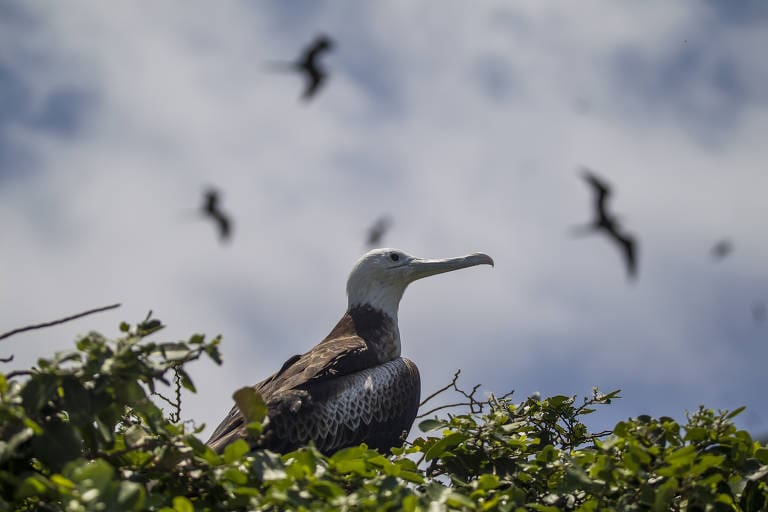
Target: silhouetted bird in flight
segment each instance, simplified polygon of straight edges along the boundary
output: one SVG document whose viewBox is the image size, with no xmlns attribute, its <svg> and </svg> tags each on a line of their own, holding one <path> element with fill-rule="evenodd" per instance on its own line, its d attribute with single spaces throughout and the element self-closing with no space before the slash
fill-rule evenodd
<svg viewBox="0 0 768 512">
<path fill-rule="evenodd" d="M 378 219 L 375 222 L 368 230 L 367 242 L 367 246 L 372 248 L 380 245 L 383 237 L 392 225 L 392 221 L 388 216 L 383 216 Z"/>
<path fill-rule="evenodd" d="M 232 230 L 232 222 L 230 217 L 222 212 L 220 208 L 220 201 L 219 192 L 214 189 L 207 189 L 204 194 L 204 203 L 202 207 L 203 214 L 211 218 L 216 224 L 220 239 L 223 243 L 230 239 Z"/>
<path fill-rule="evenodd" d="M 733 250 L 733 245 L 731 241 L 727 239 L 722 239 L 715 244 L 711 249 L 711 254 L 713 258 L 719 261 L 723 259 L 729 255 Z"/>
<path fill-rule="evenodd" d="M 760 301 L 754 303 L 752 308 L 752 312 L 753 320 L 757 323 L 761 323 L 765 321 L 768 316 L 768 311 L 765 302 Z"/>
<path fill-rule="evenodd" d="M 249 433 L 247 420 L 236 405 L 215 430 L 206 444 L 221 454 L 227 445 L 239 439 L 246 439 L 252 448 L 263 448 L 285 453 L 312 442 L 323 453 L 330 454 L 340 449 L 365 442 L 369 447 L 387 452 L 392 447 L 401 446 L 417 414 L 420 402 L 420 378 L 417 366 L 410 360 L 401 356 L 401 340 L 398 325 L 399 303 L 408 284 L 421 278 L 483 264 L 493 265 L 493 260 L 485 254 L 476 253 L 461 257 L 444 259 L 421 259 L 396 249 L 380 248 L 368 252 L 356 262 L 347 279 L 348 308 L 337 324 L 321 342 L 303 354 L 290 357 L 277 372 L 254 386 L 266 403 L 269 421 L 260 436 Z"/>
<path fill-rule="evenodd" d="M 594 218 L 591 224 L 585 228 L 590 231 L 602 231 L 617 244 L 623 255 L 629 279 L 637 276 L 637 243 L 634 237 L 626 233 L 621 232 L 621 227 L 616 217 L 608 212 L 607 203 L 612 191 L 610 186 L 585 167 L 582 172 L 584 178 L 593 190 L 594 194 Z"/>
<path fill-rule="evenodd" d="M 333 49 L 334 43 L 327 35 L 320 35 L 307 47 L 296 61 L 292 62 L 273 62 L 274 65 L 303 73 L 306 78 L 306 85 L 301 99 L 309 100 L 316 94 L 327 79 L 327 73 L 321 66 L 319 62 L 319 57 L 324 53 Z"/>
</svg>

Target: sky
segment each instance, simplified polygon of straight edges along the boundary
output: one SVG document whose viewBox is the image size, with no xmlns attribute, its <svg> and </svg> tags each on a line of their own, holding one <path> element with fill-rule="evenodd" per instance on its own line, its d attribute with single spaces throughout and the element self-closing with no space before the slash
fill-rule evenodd
<svg viewBox="0 0 768 512">
<path fill-rule="evenodd" d="M 458 367 L 464 387 L 480 384 L 482 393 L 590 395 L 593 385 L 604 391 L 622 389 L 621 398 L 588 419 L 596 430 L 641 413 L 679 418 L 701 406 L 726 409 L 747 406 L 737 423 L 760 435 L 768 431 L 765 363 L 768 359 L 768 322 L 753 319 L 752 307 L 768 300 L 768 204 L 768 59 L 768 4 L 763 2 L 495 1 L 386 2 L 324 1 L 48 2 L 35 0 L 0 3 L 0 332 L 119 301 L 122 308 L 43 331 L 21 334 L 0 343 L 0 356 L 16 356 L 4 369 L 26 368 L 54 351 L 72 349 L 77 336 L 93 329 L 114 337 L 121 321 L 139 322 L 150 310 L 168 326 L 157 339 L 185 339 L 196 332 L 223 336 L 223 366 L 205 360 L 190 367 L 199 394 L 184 396 L 182 417 L 214 428 L 232 405 L 231 392 L 269 376 L 292 354 L 305 352 L 329 332 L 346 308 L 345 281 L 352 264 L 366 251 L 366 230 L 383 214 L 394 220 L 382 243 L 422 257 L 447 257 L 485 251 L 497 263 L 421 280 L 408 288 L 398 313 L 404 354 L 420 366 L 423 396 L 448 383 Z M 639 243 L 639 279 L 628 282 L 619 252 L 602 236 L 574 237 L 574 228 L 591 220 L 591 195 L 579 172 L 588 167 L 615 187 L 611 207 Z M 323 61 L 331 79 L 311 102 L 301 102 L 302 77 L 270 68 L 270 61 L 294 59 L 320 33 L 337 43 Z M 222 191 L 222 208 L 235 219 L 232 243 L 219 244 L 213 225 L 199 214 L 203 191 L 211 185 Z M 727 258 L 715 261 L 709 250 L 724 238 L 735 248 Z"/>
</svg>

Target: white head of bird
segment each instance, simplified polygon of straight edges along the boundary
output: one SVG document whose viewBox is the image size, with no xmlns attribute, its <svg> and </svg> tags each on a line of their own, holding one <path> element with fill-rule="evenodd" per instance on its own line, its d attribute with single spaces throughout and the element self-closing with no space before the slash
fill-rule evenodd
<svg viewBox="0 0 768 512">
<path fill-rule="evenodd" d="M 494 265 L 492 258 L 486 254 L 475 253 L 460 257 L 441 259 L 426 259 L 415 257 L 397 249 L 387 248 L 370 250 L 358 260 L 350 273 L 347 283 L 348 308 L 366 305 L 383 312 L 396 322 L 399 303 L 407 286 L 413 281 L 429 276 L 483 264 Z"/>
</svg>

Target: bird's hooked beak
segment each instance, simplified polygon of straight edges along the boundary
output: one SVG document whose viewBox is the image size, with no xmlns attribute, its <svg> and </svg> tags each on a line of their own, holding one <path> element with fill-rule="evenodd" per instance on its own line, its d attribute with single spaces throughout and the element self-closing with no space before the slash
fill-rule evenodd
<svg viewBox="0 0 768 512">
<path fill-rule="evenodd" d="M 483 264 L 494 266 L 494 260 L 489 256 L 482 253 L 474 253 L 466 256 L 443 259 L 433 259 L 411 258 L 406 264 L 408 271 L 408 275 L 411 281 L 438 274 L 452 271 Z"/>
</svg>

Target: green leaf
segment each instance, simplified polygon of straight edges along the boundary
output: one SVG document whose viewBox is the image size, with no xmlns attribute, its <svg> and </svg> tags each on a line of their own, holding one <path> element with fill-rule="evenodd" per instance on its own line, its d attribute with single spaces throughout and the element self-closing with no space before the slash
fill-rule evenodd
<svg viewBox="0 0 768 512">
<path fill-rule="evenodd" d="M 24 428 L 9 438 L 8 442 L 0 441 L 0 463 L 4 462 L 8 459 L 13 457 L 18 447 L 36 434 L 32 428 Z"/>
<path fill-rule="evenodd" d="M 55 392 L 58 384 L 56 376 L 45 374 L 35 374 L 27 382 L 22 391 L 22 399 L 26 410 L 33 414 L 39 411 L 47 402 L 55 397 Z"/>
<path fill-rule="evenodd" d="M 78 432 L 71 424 L 62 422 L 58 420 L 55 420 L 43 426 L 44 431 L 42 435 L 36 436 L 31 439 L 31 445 L 40 460 L 55 471 L 60 470 L 67 463 L 80 455 L 80 448 L 82 441 Z"/>
<path fill-rule="evenodd" d="M 354 473 L 359 474 L 364 476 L 367 474 L 365 461 L 361 459 L 354 459 L 352 460 L 342 460 L 335 463 L 336 470 L 340 473 L 344 474 L 347 473 Z"/>
<path fill-rule="evenodd" d="M 309 490 L 312 494 L 328 499 L 335 498 L 346 494 L 342 488 L 331 482 L 321 480 L 310 483 Z"/>
<path fill-rule="evenodd" d="M 399 478 L 408 482 L 419 484 L 423 484 L 425 480 L 424 476 L 418 472 L 406 470 L 401 470 L 399 474 Z"/>
<path fill-rule="evenodd" d="M 455 507 L 457 508 L 461 507 L 474 508 L 475 504 L 473 500 L 466 496 L 458 492 L 453 491 L 449 493 L 446 498 L 446 504 L 450 507 Z"/>
<path fill-rule="evenodd" d="M 445 426 L 446 422 L 442 420 L 436 419 L 428 419 L 421 421 L 418 425 L 419 429 L 423 432 L 428 432 Z"/>
<path fill-rule="evenodd" d="M 559 507 L 546 505 L 536 503 L 529 503 L 527 506 L 539 512 L 560 512 Z"/>
<path fill-rule="evenodd" d="M 136 511 L 144 509 L 144 506 L 146 495 L 144 488 L 140 484 L 129 481 L 124 481 L 119 484 L 116 500 L 119 510 L 134 510 Z"/>
<path fill-rule="evenodd" d="M 266 416 L 267 412 L 267 406 L 261 394 L 251 387 L 244 387 L 237 390 L 232 396 L 237 406 L 248 422 L 262 422 Z"/>
<path fill-rule="evenodd" d="M 180 366 L 175 368 L 178 373 L 180 380 L 182 386 L 193 393 L 198 392 L 192 380 L 186 371 Z"/>
<path fill-rule="evenodd" d="M 331 459 L 335 462 L 346 460 L 359 459 L 364 456 L 367 449 L 359 445 L 355 446 L 346 448 L 339 450 L 332 455 Z"/>
<path fill-rule="evenodd" d="M 221 476 L 223 480 L 229 481 L 241 486 L 247 484 L 248 480 L 248 474 L 234 467 L 230 467 L 223 472 Z"/>
<path fill-rule="evenodd" d="M 664 482 L 656 491 L 653 507 L 653 512 L 668 512 L 670 509 L 670 505 L 675 496 L 679 486 L 678 480 L 673 477 Z"/>
<path fill-rule="evenodd" d="M 174 512 L 194 512 L 194 506 L 188 498 L 181 496 L 177 496 L 173 498 L 173 508 Z"/>
<path fill-rule="evenodd" d="M 45 478 L 41 475 L 33 475 L 23 480 L 16 490 L 15 495 L 16 499 L 21 499 L 34 496 L 41 496 L 45 494 L 48 489 L 48 484 Z"/>
<path fill-rule="evenodd" d="M 731 412 L 725 417 L 726 420 L 730 420 L 732 419 L 741 413 L 746 409 L 746 406 L 742 406 L 735 409 Z"/>
<path fill-rule="evenodd" d="M 245 455 L 251 451 L 249 444 L 243 439 L 239 439 L 226 446 L 223 455 L 223 457 L 226 463 L 231 463 L 235 461 L 239 460 Z"/>
<path fill-rule="evenodd" d="M 428 461 L 432 460 L 441 456 L 449 449 L 454 447 L 466 440 L 468 436 L 465 434 L 457 432 L 448 435 L 440 439 L 435 443 L 428 447 L 425 454 L 425 460 Z"/>
<path fill-rule="evenodd" d="M 494 474 L 483 474 L 478 477 L 476 482 L 477 488 L 485 490 L 490 489 L 494 489 L 498 487 L 500 482 L 498 476 Z"/>
<path fill-rule="evenodd" d="M 416 508 L 418 505 L 418 498 L 413 495 L 409 495 L 402 499 L 401 508 L 402 512 L 415 512 Z"/>
<path fill-rule="evenodd" d="M 114 470 L 111 465 L 102 459 L 96 459 L 92 461 L 86 461 L 82 459 L 71 461 L 64 469 L 63 474 L 75 483 L 82 484 L 87 487 L 99 489 L 101 491 L 105 490 L 111 481 L 114 475 Z"/>
<path fill-rule="evenodd" d="M 696 447 L 692 445 L 688 445 L 675 450 L 665 456 L 665 462 L 674 467 L 680 467 L 692 463 L 696 457 Z"/>
</svg>

